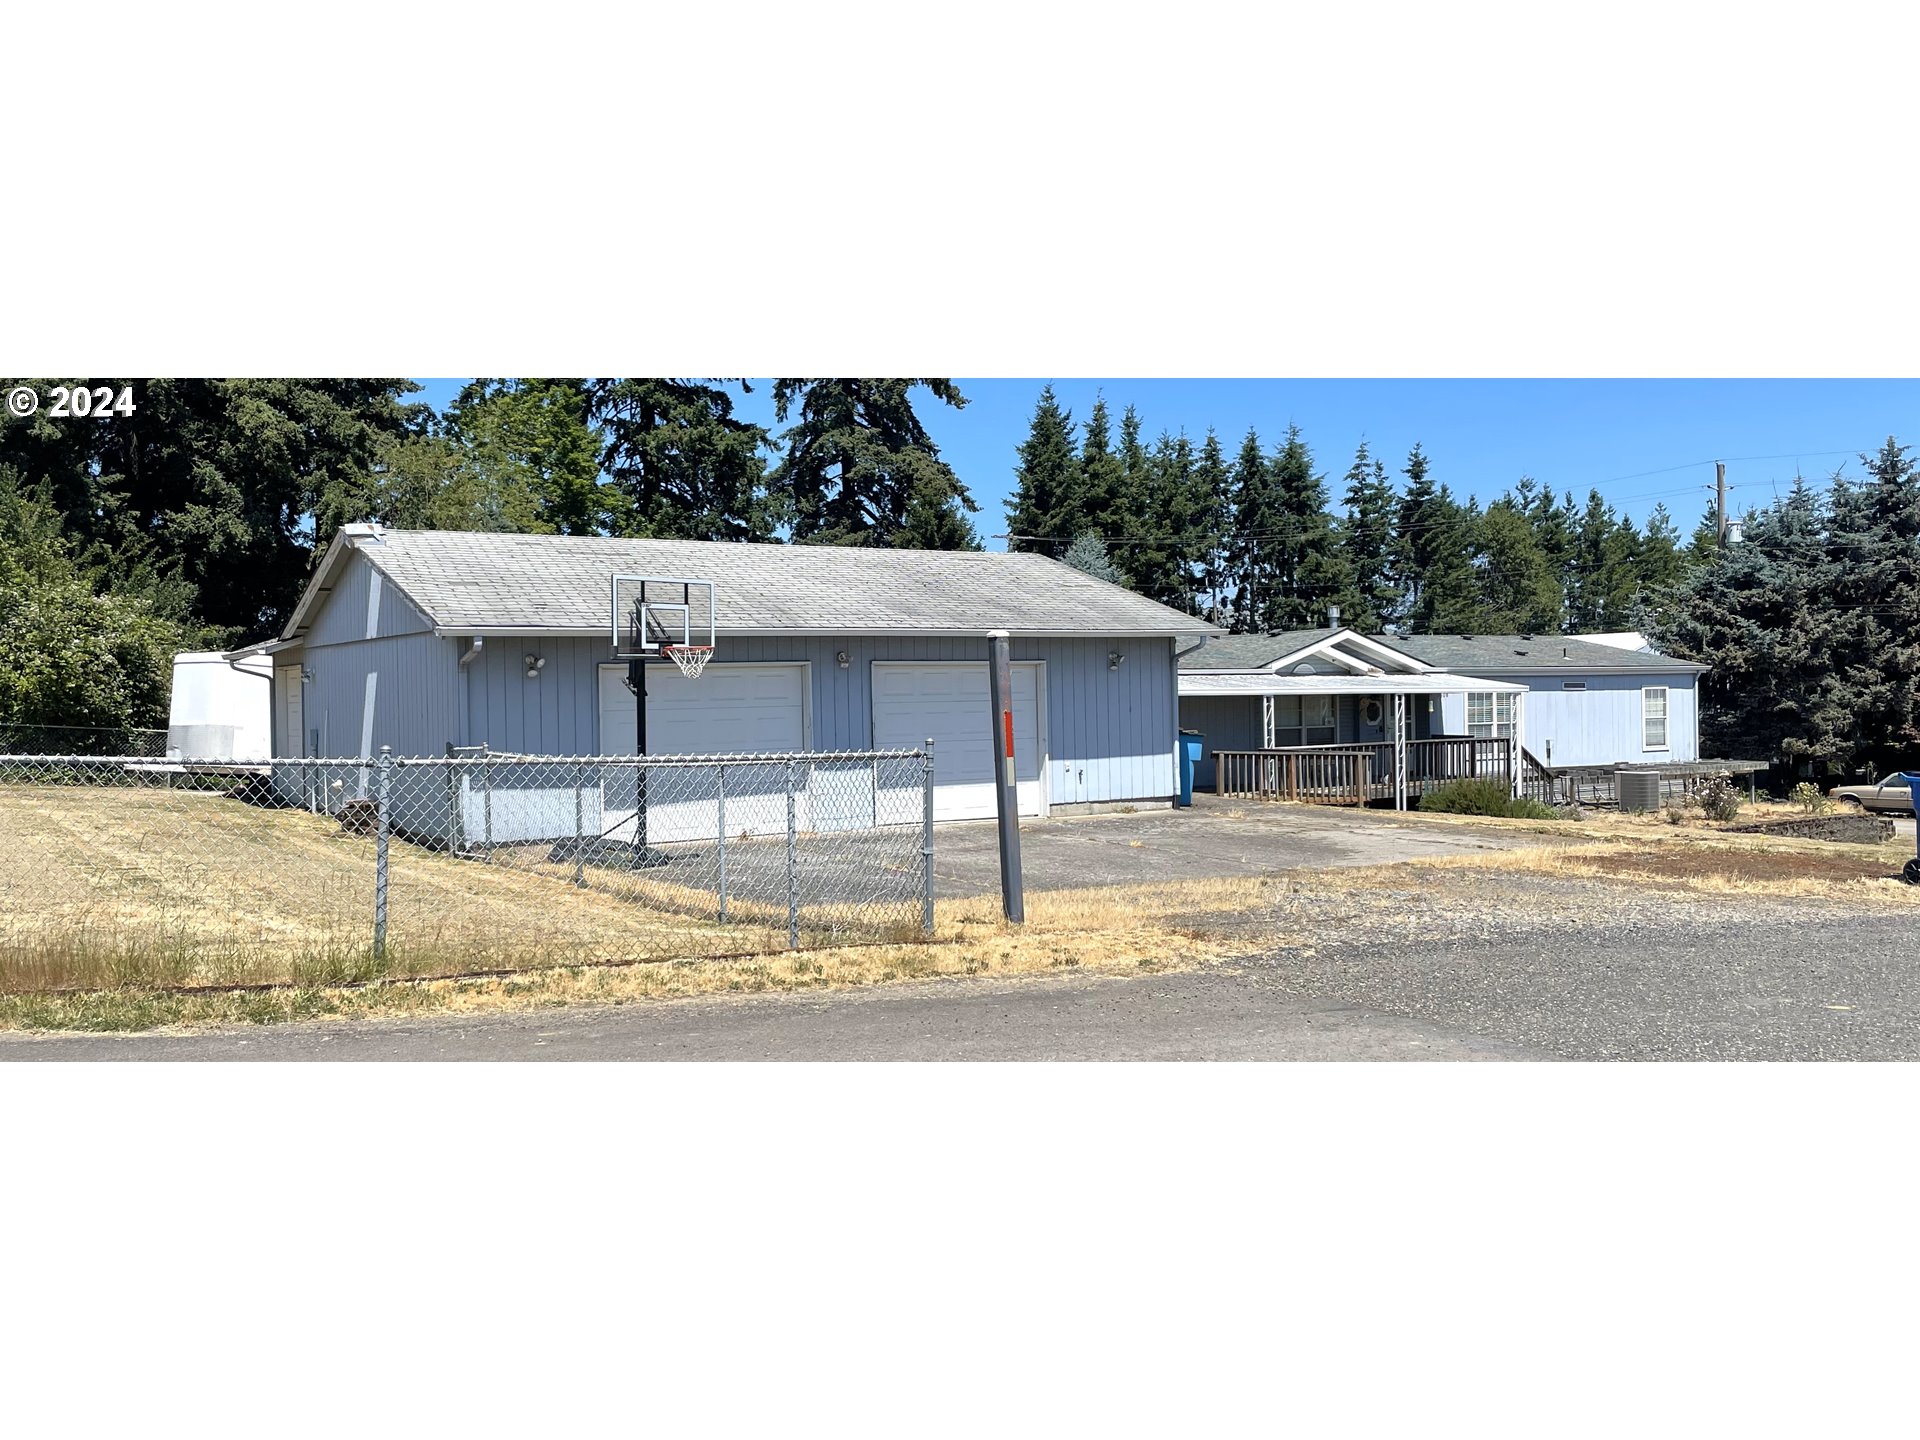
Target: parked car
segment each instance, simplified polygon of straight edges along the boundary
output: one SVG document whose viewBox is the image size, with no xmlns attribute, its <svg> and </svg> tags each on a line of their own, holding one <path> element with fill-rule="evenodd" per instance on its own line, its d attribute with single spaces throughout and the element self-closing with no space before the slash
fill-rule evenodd
<svg viewBox="0 0 1920 1440">
<path fill-rule="evenodd" d="M 1914 811 L 1912 790 L 1900 771 L 1890 774 L 1876 784 L 1843 786 L 1833 787 L 1828 796 L 1837 802 L 1871 811 L 1910 814 Z"/>
</svg>

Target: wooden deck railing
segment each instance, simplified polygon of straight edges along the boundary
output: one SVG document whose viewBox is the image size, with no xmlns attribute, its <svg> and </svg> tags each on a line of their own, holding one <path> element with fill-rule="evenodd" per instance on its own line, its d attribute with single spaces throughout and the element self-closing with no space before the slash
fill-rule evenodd
<svg viewBox="0 0 1920 1440">
<path fill-rule="evenodd" d="M 1312 803 L 1361 805 L 1369 801 L 1395 799 L 1395 747 L 1389 742 L 1241 751 L 1215 751 L 1215 790 L 1221 796 L 1264 798 Z M 1413 801 L 1434 785 L 1461 778 L 1488 778 L 1510 783 L 1511 744 L 1508 740 L 1471 737 L 1444 737 L 1406 742 L 1408 800 Z"/>
</svg>

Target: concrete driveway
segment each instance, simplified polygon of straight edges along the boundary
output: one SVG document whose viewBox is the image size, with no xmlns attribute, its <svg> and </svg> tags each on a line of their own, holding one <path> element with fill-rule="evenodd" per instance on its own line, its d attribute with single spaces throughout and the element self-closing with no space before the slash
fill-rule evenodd
<svg viewBox="0 0 1920 1440">
<path fill-rule="evenodd" d="M 1334 807 L 1224 801 L 1197 795 L 1194 807 L 1028 821 L 1020 826 L 1023 870 L 1027 888 L 1037 890 L 1260 875 L 1296 869 L 1364 866 L 1539 843 L 1539 836 L 1462 825 L 1425 822 L 1391 812 Z M 937 893 L 948 898 L 995 892 L 999 886 L 997 830 L 992 822 L 957 822 L 937 827 L 934 841 Z"/>
</svg>

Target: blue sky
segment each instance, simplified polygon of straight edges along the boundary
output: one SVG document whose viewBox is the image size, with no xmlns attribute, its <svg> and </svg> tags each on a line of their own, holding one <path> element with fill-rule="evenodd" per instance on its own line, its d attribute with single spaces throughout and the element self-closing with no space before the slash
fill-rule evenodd
<svg viewBox="0 0 1920 1440">
<path fill-rule="evenodd" d="M 1148 437 L 1184 428 L 1197 442 L 1212 425 L 1231 454 L 1251 424 L 1270 448 L 1296 422 L 1335 494 L 1361 437 L 1396 470 L 1417 440 L 1433 461 L 1435 478 L 1485 502 L 1528 474 L 1583 499 L 1593 487 L 1639 522 L 1662 500 L 1685 534 L 1707 507 L 1715 459 L 1727 460 L 1731 509 L 1761 504 L 1789 485 L 1797 469 L 1818 480 L 1842 465 L 1857 475 L 1856 451 L 1873 449 L 1890 434 L 1920 445 L 1920 380 L 1060 380 L 1055 393 L 1079 421 L 1102 390 L 1116 421 L 1129 402 L 1138 408 Z M 1044 379 L 958 380 L 970 403 L 960 412 L 927 400 L 918 408 L 926 425 L 981 507 L 975 521 L 989 548 L 1004 549 L 1004 504 L 1013 483 L 1012 468 Z M 736 395 L 737 414 L 773 427 L 769 382 L 755 381 L 752 395 Z M 443 407 L 464 381 L 425 379 L 422 399 Z"/>
</svg>

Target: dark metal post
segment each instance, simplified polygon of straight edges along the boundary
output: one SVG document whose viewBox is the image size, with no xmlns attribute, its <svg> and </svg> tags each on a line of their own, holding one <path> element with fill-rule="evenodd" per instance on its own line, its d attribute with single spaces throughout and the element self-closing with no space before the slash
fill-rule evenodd
<svg viewBox="0 0 1920 1440">
<path fill-rule="evenodd" d="M 634 695 L 636 710 L 636 821 L 635 844 L 637 851 L 644 855 L 648 845 L 648 776 L 645 761 L 647 750 L 647 703 L 644 660 L 633 658 L 629 660 L 628 684 Z"/>
<path fill-rule="evenodd" d="M 930 939 L 934 931 L 934 898 L 935 886 L 934 863 L 934 740 L 930 737 L 925 741 L 923 769 L 922 900 L 922 934 Z"/>
<path fill-rule="evenodd" d="M 483 745 L 483 817 L 485 861 L 491 864 L 493 851 L 492 794 L 493 768 L 491 762 L 490 748 Z"/>
<path fill-rule="evenodd" d="M 1013 923 L 1024 923 L 1024 901 L 1018 825 L 1017 773 L 1015 756 L 1010 651 L 1010 639 L 1007 631 L 993 631 L 988 633 L 992 728 L 992 751 L 995 760 L 1000 862 L 1004 916 Z"/>
<path fill-rule="evenodd" d="M 789 949 L 799 948 L 798 917 L 796 793 L 796 767 L 793 759 L 787 759 L 786 764 L 787 875 Z"/>
<path fill-rule="evenodd" d="M 390 784 L 393 765 L 391 747 L 382 745 L 377 765 L 376 812 L 376 857 L 373 957 L 377 962 L 385 957 L 388 925 Z"/>
</svg>

